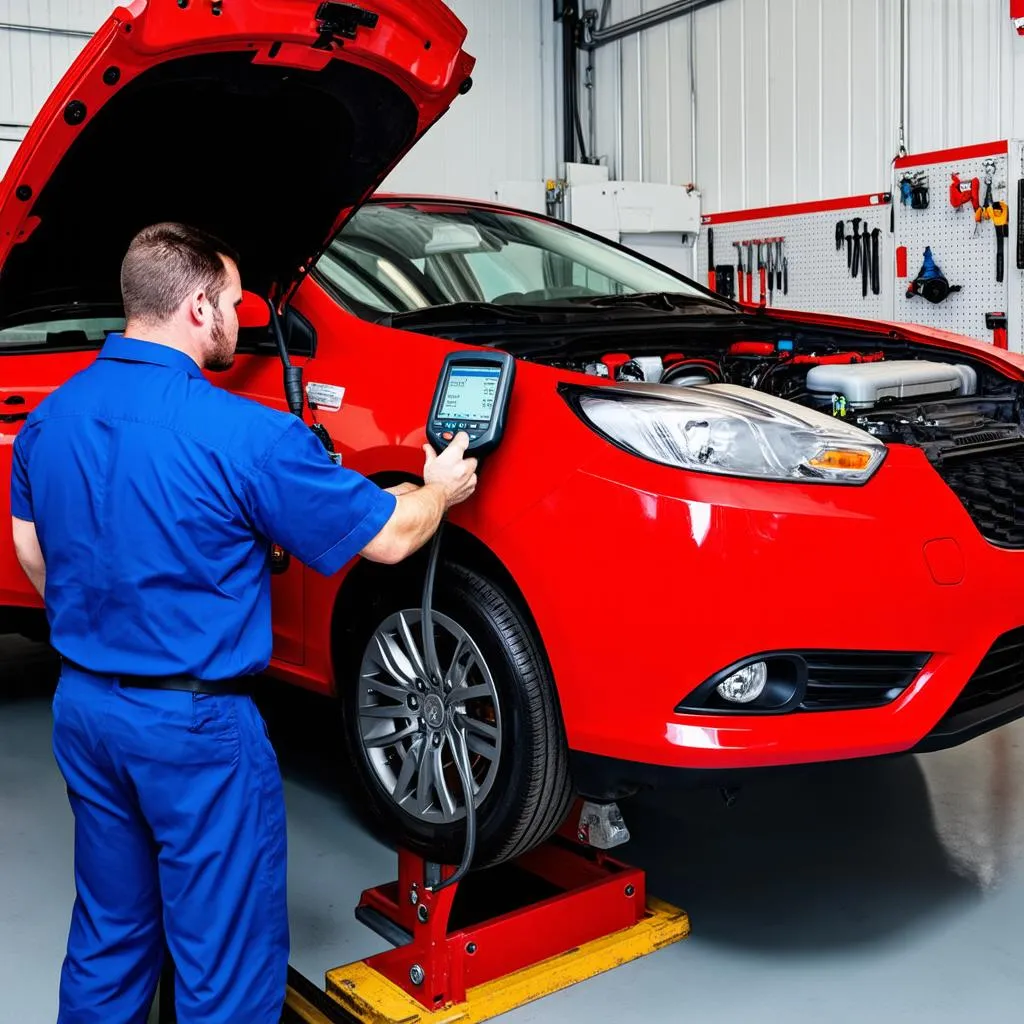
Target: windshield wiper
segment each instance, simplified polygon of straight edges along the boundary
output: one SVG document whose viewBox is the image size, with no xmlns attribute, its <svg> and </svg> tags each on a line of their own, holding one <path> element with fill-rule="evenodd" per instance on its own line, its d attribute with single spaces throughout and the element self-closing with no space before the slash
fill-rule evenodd
<svg viewBox="0 0 1024 1024">
<path fill-rule="evenodd" d="M 376 320 L 379 325 L 394 327 L 404 327 L 426 325 L 456 324 L 461 326 L 477 324 L 541 323 L 551 319 L 549 311 L 532 307 L 510 306 L 484 302 L 457 302 L 448 304 L 407 311 L 386 314 Z"/>
</svg>

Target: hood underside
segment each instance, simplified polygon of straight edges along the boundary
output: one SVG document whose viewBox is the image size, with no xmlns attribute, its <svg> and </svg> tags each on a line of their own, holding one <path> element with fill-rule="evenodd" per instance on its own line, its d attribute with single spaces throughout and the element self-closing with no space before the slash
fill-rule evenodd
<svg viewBox="0 0 1024 1024">
<path fill-rule="evenodd" d="M 191 56 L 158 65 L 135 78 L 85 126 L 35 201 L 31 212 L 42 221 L 26 241 L 14 247 L 0 275 L 0 320 L 22 311 L 72 302 L 118 302 L 120 262 L 133 235 L 144 226 L 162 220 L 182 220 L 215 233 L 240 254 L 244 286 L 265 293 L 273 281 L 287 282 L 327 236 L 341 209 L 355 205 L 417 133 L 418 112 L 408 96 L 387 77 L 338 59 L 317 71 L 253 63 L 251 51 Z"/>
</svg>

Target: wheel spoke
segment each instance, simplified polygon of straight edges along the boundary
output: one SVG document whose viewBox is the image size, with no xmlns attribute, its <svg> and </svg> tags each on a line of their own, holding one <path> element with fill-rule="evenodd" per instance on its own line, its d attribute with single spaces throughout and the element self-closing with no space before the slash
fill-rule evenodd
<svg viewBox="0 0 1024 1024">
<path fill-rule="evenodd" d="M 402 702 L 406 701 L 410 692 L 415 692 L 414 687 L 394 686 L 375 678 L 372 674 L 366 674 L 361 678 L 364 686 L 375 693 Z"/>
<path fill-rule="evenodd" d="M 377 719 L 404 719 L 419 718 L 403 703 L 402 705 L 382 705 L 364 706 L 360 708 L 360 716 L 364 718 Z"/>
<path fill-rule="evenodd" d="M 463 684 L 468 673 L 469 668 L 475 661 L 468 637 L 459 636 L 456 648 L 445 676 L 445 680 L 449 685 L 456 687 Z M 471 655 L 462 666 L 459 662 L 468 651 Z"/>
<path fill-rule="evenodd" d="M 470 687 L 456 687 L 449 696 L 450 703 L 462 703 L 472 700 L 489 698 L 493 700 L 493 689 L 487 684 L 480 684 Z"/>
<path fill-rule="evenodd" d="M 414 666 L 390 634 L 377 634 L 375 638 L 380 663 L 393 679 L 409 689 L 414 690 L 417 677 Z"/>
<path fill-rule="evenodd" d="M 491 741 L 496 744 L 498 739 L 498 729 L 493 725 L 465 715 L 459 715 L 459 724 L 467 731 L 467 741 L 469 736 L 475 734 Z"/>
<path fill-rule="evenodd" d="M 449 727 L 447 731 L 448 741 L 454 751 L 458 751 L 460 746 L 461 738 L 463 732 L 457 725 Z M 469 773 L 469 778 L 473 791 L 474 799 L 479 792 L 479 787 L 474 776 L 471 764 L 467 766 Z M 466 795 L 463 791 L 463 800 L 466 800 Z M 467 752 L 469 752 L 469 745 L 467 742 Z M 460 788 L 462 784 L 460 773 Z"/>
<path fill-rule="evenodd" d="M 459 716 L 459 724 L 464 728 L 467 745 L 471 752 L 493 762 L 498 757 L 498 731 L 496 727 L 467 716 Z"/>
<path fill-rule="evenodd" d="M 497 755 L 497 745 L 489 742 L 484 738 L 468 732 L 466 737 L 467 745 L 471 753 L 473 753 L 483 757 L 487 760 L 493 762 Z"/>
<path fill-rule="evenodd" d="M 419 760 L 419 773 L 417 782 L 416 797 L 417 810 L 422 816 L 430 809 L 431 795 L 434 788 L 433 769 L 433 761 L 429 745 L 425 740 L 420 749 Z"/>
<path fill-rule="evenodd" d="M 404 612 L 398 614 L 399 626 L 399 632 L 410 660 L 417 676 L 425 681 L 429 679 L 421 653 L 416 643 Z"/>
<path fill-rule="evenodd" d="M 449 820 L 455 817 L 456 809 L 455 801 L 448 787 L 442 764 L 443 745 L 432 750 L 432 765 L 436 792 L 439 798 L 445 818 Z"/>
<path fill-rule="evenodd" d="M 418 733 L 419 727 L 415 722 L 397 730 L 378 737 L 370 738 L 364 738 L 363 743 L 366 748 L 379 749 L 394 745 L 402 740 Z"/>
<path fill-rule="evenodd" d="M 411 797 L 413 791 L 412 780 L 421 757 L 421 743 L 413 743 L 404 757 L 399 775 L 392 795 L 397 804 L 402 805 Z"/>
</svg>

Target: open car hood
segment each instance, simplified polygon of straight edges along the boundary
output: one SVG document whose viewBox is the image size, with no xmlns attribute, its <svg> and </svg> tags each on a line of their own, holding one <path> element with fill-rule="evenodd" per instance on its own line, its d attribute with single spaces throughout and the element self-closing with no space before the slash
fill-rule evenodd
<svg viewBox="0 0 1024 1024">
<path fill-rule="evenodd" d="M 466 29 L 439 0 L 360 0 L 355 4 L 300 0 L 138 0 L 113 12 L 62 79 L 32 126 L 0 186 L 0 323 L 15 321 L 30 311 L 67 305 L 120 303 L 119 269 L 128 244 L 138 229 L 157 221 L 180 220 L 211 231 L 240 253 L 244 287 L 265 294 L 293 287 L 347 217 L 375 188 L 409 147 L 468 86 L 474 62 L 462 49 Z"/>
</svg>

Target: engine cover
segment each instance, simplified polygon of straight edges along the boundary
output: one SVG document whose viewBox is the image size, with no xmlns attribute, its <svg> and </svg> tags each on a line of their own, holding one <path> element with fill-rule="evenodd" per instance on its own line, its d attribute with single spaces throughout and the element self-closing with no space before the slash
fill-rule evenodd
<svg viewBox="0 0 1024 1024">
<path fill-rule="evenodd" d="M 866 409 L 874 407 L 884 400 L 896 400 L 927 396 L 974 395 L 977 384 L 976 372 L 969 366 L 932 361 L 899 360 L 857 364 L 832 364 L 813 367 L 807 374 L 806 385 L 810 392 L 824 396 L 839 394 L 845 397 L 848 406 L 853 409 Z"/>
</svg>

